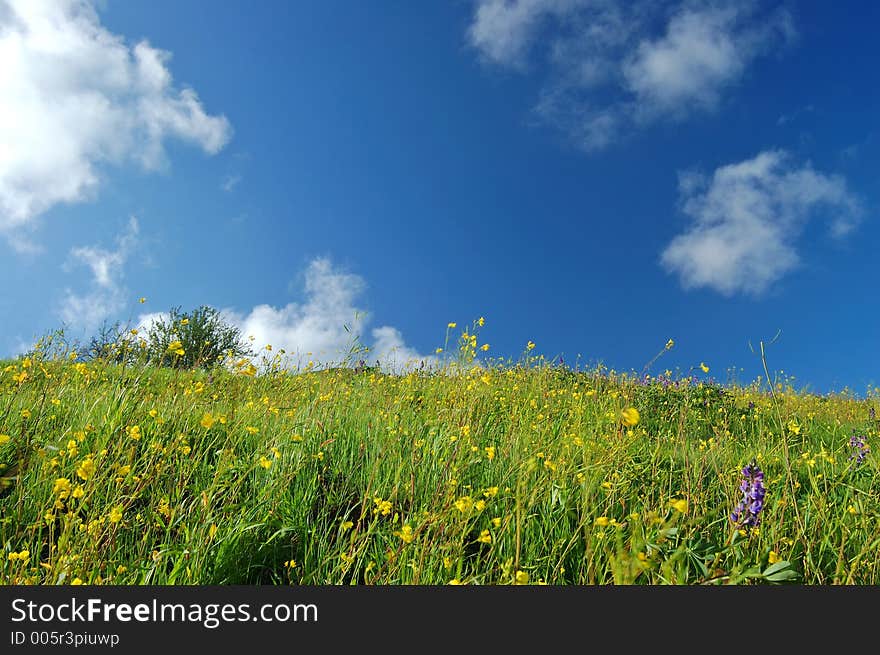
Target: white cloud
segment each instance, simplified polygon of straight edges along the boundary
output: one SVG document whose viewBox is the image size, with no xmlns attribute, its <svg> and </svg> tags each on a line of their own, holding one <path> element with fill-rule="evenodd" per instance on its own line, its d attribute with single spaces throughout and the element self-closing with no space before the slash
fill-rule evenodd
<svg viewBox="0 0 880 655">
<path fill-rule="evenodd" d="M 170 312 L 153 312 L 139 315 L 134 327 L 140 332 L 148 331 L 156 324 L 160 322 L 167 323 L 170 321 Z"/>
<path fill-rule="evenodd" d="M 478 0 L 473 23 L 469 27 L 468 34 L 470 41 L 488 59 L 499 64 L 515 67 L 523 67 L 528 49 L 534 39 L 542 22 L 551 17 L 565 17 L 581 6 L 590 4 L 588 0 Z"/>
<path fill-rule="evenodd" d="M 122 283 L 125 263 L 137 245 L 139 226 L 137 219 L 132 216 L 125 232 L 117 238 L 115 250 L 108 250 L 95 246 L 76 247 L 71 249 L 69 266 L 74 263 L 87 266 L 91 272 L 91 284 L 88 292 L 76 293 L 68 288 L 57 312 L 64 322 L 68 325 L 88 331 L 94 330 L 106 319 L 112 318 L 125 304 L 126 291 Z"/>
<path fill-rule="evenodd" d="M 305 302 L 276 307 L 265 304 L 256 306 L 246 315 L 227 310 L 223 313 L 226 319 L 239 327 L 244 337 L 253 337 L 252 346 L 260 351 L 269 343 L 275 354 L 281 349 L 286 351 L 288 361 L 293 365 L 306 365 L 308 361 L 328 365 L 343 363 L 356 338 L 361 345 L 370 347 L 370 353 L 353 355 L 354 363 L 361 359 L 371 363 L 379 360 L 385 368 L 399 370 L 425 362 L 431 366 L 436 360 L 431 356 L 424 356 L 406 345 L 399 330 L 390 326 L 382 326 L 371 330 L 372 343 L 364 342 L 362 332 L 370 322 L 369 314 L 356 306 L 356 299 L 366 286 L 361 276 L 340 272 L 328 259 L 320 258 L 310 262 L 305 274 Z"/>
<path fill-rule="evenodd" d="M 546 80 L 535 110 L 539 117 L 568 131 L 582 147 L 590 151 L 603 148 L 638 127 L 663 118 L 679 120 L 696 111 L 709 111 L 718 106 L 725 90 L 740 80 L 753 60 L 792 40 L 795 33 L 790 15 L 783 9 L 761 12 L 757 2 L 724 1 L 701 3 L 679 0 L 672 2 L 605 0 L 476 0 L 474 19 L 468 30 L 469 41 L 487 61 L 522 71 L 539 44 L 547 44 Z"/>
<path fill-rule="evenodd" d="M 831 236 L 842 237 L 855 226 L 861 213 L 859 200 L 849 191 L 843 177 L 816 172 L 809 163 L 797 166 L 785 151 L 764 151 L 752 159 L 718 168 L 709 179 L 691 171 L 680 176 L 681 211 L 693 220 L 686 231 L 674 238 L 661 255 L 661 263 L 669 271 L 678 274 L 685 288 L 707 287 L 728 296 L 737 293 L 759 294 L 798 265 L 797 242 L 805 223 L 817 214 L 828 219 Z"/>
<path fill-rule="evenodd" d="M 233 191 L 235 188 L 242 181 L 242 176 L 237 174 L 233 174 L 225 177 L 222 182 L 221 187 L 224 191 L 229 192 Z"/>
<path fill-rule="evenodd" d="M 104 29 L 91 3 L 86 0 L 0 0 L 0 137 L 0 231 L 26 245 L 29 241 L 19 235 L 34 229 L 33 220 L 57 204 L 84 201 L 96 195 L 104 165 L 135 162 L 149 171 L 165 165 L 164 141 L 174 138 L 195 144 L 211 155 L 221 149 L 229 139 L 232 131 L 226 117 L 208 115 L 192 88 L 175 89 L 168 66 L 171 55 L 142 41 L 130 47 L 123 38 Z"/>
</svg>

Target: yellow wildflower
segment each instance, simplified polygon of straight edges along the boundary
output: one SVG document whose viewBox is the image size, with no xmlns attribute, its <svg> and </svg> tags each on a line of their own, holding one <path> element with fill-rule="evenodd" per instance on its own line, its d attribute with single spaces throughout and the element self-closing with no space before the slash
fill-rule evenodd
<svg viewBox="0 0 880 655">
<path fill-rule="evenodd" d="M 377 496 L 374 500 L 374 513 L 378 513 L 384 516 L 390 515 L 392 507 L 392 503 Z"/>
<path fill-rule="evenodd" d="M 96 468 L 92 458 L 89 456 L 82 461 L 76 471 L 77 476 L 83 480 L 87 480 L 94 475 Z"/>
<path fill-rule="evenodd" d="M 401 530 L 394 533 L 396 536 L 400 537 L 403 542 L 407 544 L 411 543 L 414 538 L 414 533 L 412 528 L 409 524 L 405 524 Z"/>
<path fill-rule="evenodd" d="M 54 484 L 53 490 L 53 494 L 58 496 L 60 498 L 65 498 L 69 495 L 71 490 L 71 486 L 70 482 L 68 478 L 57 478 Z"/>
<path fill-rule="evenodd" d="M 468 512 L 473 506 L 473 502 L 470 496 L 461 496 L 454 504 L 457 509 L 462 513 Z"/>
<path fill-rule="evenodd" d="M 637 409 L 633 407 L 629 407 L 622 411 L 621 415 L 623 423 L 628 427 L 632 427 L 638 424 L 640 420 L 640 415 Z"/>
</svg>

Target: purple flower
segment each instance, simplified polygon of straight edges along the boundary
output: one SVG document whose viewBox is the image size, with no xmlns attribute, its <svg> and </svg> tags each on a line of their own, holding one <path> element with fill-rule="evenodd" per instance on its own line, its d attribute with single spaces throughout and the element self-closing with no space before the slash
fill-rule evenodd
<svg viewBox="0 0 880 655">
<path fill-rule="evenodd" d="M 763 509 L 766 491 L 763 482 L 764 474 L 753 459 L 752 462 L 742 469 L 743 478 L 739 487 L 743 494 L 742 498 L 731 514 L 731 519 L 737 526 L 746 530 L 756 527 L 760 524 L 760 514 Z"/>
<path fill-rule="evenodd" d="M 867 443 L 866 436 L 853 434 L 850 438 L 850 446 L 853 451 L 848 460 L 856 459 L 856 467 L 862 464 L 865 458 L 870 451 L 870 447 Z"/>
</svg>

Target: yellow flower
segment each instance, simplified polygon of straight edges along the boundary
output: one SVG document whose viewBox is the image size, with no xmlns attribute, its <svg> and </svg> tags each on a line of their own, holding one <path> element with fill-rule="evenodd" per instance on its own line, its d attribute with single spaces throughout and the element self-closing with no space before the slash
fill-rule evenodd
<svg viewBox="0 0 880 655">
<path fill-rule="evenodd" d="M 489 530 L 485 529 L 481 531 L 480 535 L 477 539 L 478 542 L 483 543 L 489 544 L 493 541 Z"/>
<path fill-rule="evenodd" d="M 141 437 L 141 431 L 138 425 L 133 425 L 135 426 L 130 426 L 126 428 L 129 437 L 134 440 L 139 440 Z"/>
<path fill-rule="evenodd" d="M 57 478 L 54 484 L 53 490 L 53 494 L 59 496 L 59 498 L 65 498 L 69 495 L 71 490 L 71 486 L 70 482 L 68 478 Z"/>
<path fill-rule="evenodd" d="M 263 456 L 261 456 L 259 460 L 259 465 L 265 469 L 269 469 L 272 465 L 272 461 Z"/>
<path fill-rule="evenodd" d="M 187 318 L 185 318 L 180 321 L 180 325 L 183 326 L 184 326 L 188 325 L 189 321 L 189 319 Z"/>
<path fill-rule="evenodd" d="M 622 411 L 621 415 L 623 423 L 628 427 L 632 427 L 638 424 L 640 420 L 640 415 L 637 409 L 633 407 L 630 407 Z"/>
<path fill-rule="evenodd" d="M 86 457 L 80 464 L 76 471 L 77 476 L 83 480 L 87 480 L 94 475 L 96 468 L 94 463 L 91 457 Z"/>
<path fill-rule="evenodd" d="M 482 345 L 481 348 L 482 351 L 487 351 L 490 349 L 490 345 L 488 343 Z"/>
<path fill-rule="evenodd" d="M 346 521 L 342 523 L 340 527 L 343 532 L 346 531 L 354 526 L 354 523 L 351 521 Z"/>
<path fill-rule="evenodd" d="M 529 573 L 520 570 L 515 573 L 515 585 L 527 585 L 529 582 Z"/>
<path fill-rule="evenodd" d="M 768 562 L 769 564 L 773 564 L 779 561 L 779 557 L 777 553 L 775 551 L 771 550 L 769 553 L 768 558 Z"/>
<path fill-rule="evenodd" d="M 396 536 L 400 537 L 403 542 L 408 544 L 412 542 L 414 538 L 413 528 L 408 524 L 403 526 L 401 530 L 394 533 Z"/>
<path fill-rule="evenodd" d="M 22 409 L 20 413 L 21 417 L 25 419 L 29 419 L 31 416 L 31 411 L 28 409 Z"/>
<path fill-rule="evenodd" d="M 795 435 L 799 435 L 801 430 L 800 426 L 798 424 L 795 420 L 790 420 L 787 425 L 788 429 L 791 433 Z"/>
<path fill-rule="evenodd" d="M 457 327 L 457 323 L 453 322 L 449 322 L 447 327 L 450 329 L 453 329 Z"/>
<path fill-rule="evenodd" d="M 11 438 L 9 435 L 5 434 L 0 434 L 0 445 L 3 445 L 9 442 Z"/>
<path fill-rule="evenodd" d="M 486 454 L 486 458 L 491 461 L 495 456 L 496 452 L 495 451 L 495 447 L 493 446 L 489 446 L 484 448 Z"/>
<path fill-rule="evenodd" d="M 670 501 L 670 505 L 677 511 L 685 515 L 688 511 L 688 505 L 687 500 L 683 499 L 674 499 Z"/>
<path fill-rule="evenodd" d="M 674 345 L 674 341 L 673 339 L 669 339 L 666 344 L 665 347 L 666 351 L 667 350 L 671 349 Z"/>
<path fill-rule="evenodd" d="M 206 429 L 210 429 L 212 427 L 216 420 L 211 413 L 205 413 L 202 418 L 200 422 L 201 426 Z"/>
<path fill-rule="evenodd" d="M 245 430 L 250 434 L 256 434 L 259 432 L 259 428 L 251 426 L 246 426 Z"/>
<path fill-rule="evenodd" d="M 528 341 L 526 348 L 529 351 L 533 350 L 535 347 L 535 343 L 531 341 Z"/>
<path fill-rule="evenodd" d="M 146 298 L 144 297 L 140 297 L 139 299 L 139 303 L 142 304 L 144 304 L 146 302 Z"/>
<path fill-rule="evenodd" d="M 477 322 L 477 323 L 480 327 L 484 326 L 485 322 L 485 321 L 484 317 L 480 317 Z"/>
<path fill-rule="evenodd" d="M 71 585 L 75 586 L 82 585 L 83 581 L 79 577 L 76 577 L 71 581 Z"/>
<path fill-rule="evenodd" d="M 708 373 L 710 369 L 709 368 L 705 363 L 701 362 L 700 366 L 701 370 L 705 373 Z"/>
<path fill-rule="evenodd" d="M 483 495 L 487 498 L 489 498 L 493 497 L 497 495 L 499 489 L 497 486 L 493 486 L 488 488 L 483 491 Z"/>
<path fill-rule="evenodd" d="M 109 514 L 109 521 L 112 523 L 117 523 L 121 521 L 123 515 L 122 506 L 118 505 L 112 507 Z"/>
<path fill-rule="evenodd" d="M 491 519 L 492 526 L 496 528 L 500 527 L 502 521 L 501 517 L 495 517 Z"/>
<path fill-rule="evenodd" d="M 461 496 L 454 504 L 457 509 L 462 513 L 468 512 L 473 506 L 473 502 L 470 496 Z"/>
<path fill-rule="evenodd" d="M 435 350 L 436 355 L 437 354 L 439 354 L 443 352 L 443 348 L 439 347 Z"/>
<path fill-rule="evenodd" d="M 377 496 L 374 500 L 374 513 L 379 513 L 385 516 L 390 515 L 392 507 L 392 503 Z"/>
<path fill-rule="evenodd" d="M 608 526 L 610 521 L 609 521 L 608 517 L 604 516 L 602 516 L 595 519 L 594 524 L 600 527 L 604 527 Z"/>
<path fill-rule="evenodd" d="M 76 485 L 73 490 L 71 494 L 72 497 L 78 499 L 84 496 L 84 492 L 85 493 L 81 485 Z"/>
<path fill-rule="evenodd" d="M 453 578 L 446 584 L 454 586 L 462 585 L 462 582 L 457 578 Z"/>
</svg>

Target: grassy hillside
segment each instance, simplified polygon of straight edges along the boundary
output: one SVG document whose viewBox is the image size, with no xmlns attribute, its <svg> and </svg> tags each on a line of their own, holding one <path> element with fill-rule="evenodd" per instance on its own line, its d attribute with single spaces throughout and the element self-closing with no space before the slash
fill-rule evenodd
<svg viewBox="0 0 880 655">
<path fill-rule="evenodd" d="M 598 372 L 576 373 L 527 358 L 520 365 L 455 373 L 394 376 L 340 369 L 296 374 L 211 373 L 57 360 L 20 359 L 0 366 L 0 547 L 0 582 L 46 584 L 284 584 L 735 583 L 739 582 L 880 583 L 880 487 L 874 453 L 853 460 L 852 435 L 877 443 L 876 399 L 800 394 L 790 389 L 722 388 L 694 381 L 651 380 L 647 384 Z M 763 472 L 766 492 L 756 528 L 732 522 L 730 514 L 741 500 L 742 468 L 753 460 Z"/>
</svg>

